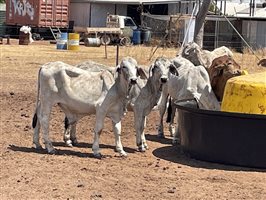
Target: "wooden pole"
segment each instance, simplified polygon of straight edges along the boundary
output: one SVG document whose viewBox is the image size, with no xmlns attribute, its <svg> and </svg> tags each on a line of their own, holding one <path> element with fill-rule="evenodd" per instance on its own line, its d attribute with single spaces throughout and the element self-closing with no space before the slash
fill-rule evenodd
<svg viewBox="0 0 266 200">
<path fill-rule="evenodd" d="M 119 45 L 117 43 L 116 56 L 116 66 L 118 66 L 119 54 Z"/>
<path fill-rule="evenodd" d="M 104 32 L 104 36 L 105 40 L 104 39 L 105 49 L 105 59 L 109 58 L 108 57 L 107 54 L 107 50 L 106 37 L 106 32 Z"/>
</svg>

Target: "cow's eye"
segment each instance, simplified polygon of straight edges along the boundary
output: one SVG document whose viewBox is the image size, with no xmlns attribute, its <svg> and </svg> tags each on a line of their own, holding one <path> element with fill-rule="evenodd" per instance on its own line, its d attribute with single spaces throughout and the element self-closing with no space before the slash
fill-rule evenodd
<svg viewBox="0 0 266 200">
<path fill-rule="evenodd" d="M 223 75 L 223 71 L 225 70 L 222 69 L 220 70 L 219 71 L 219 76 L 222 76 Z"/>
</svg>

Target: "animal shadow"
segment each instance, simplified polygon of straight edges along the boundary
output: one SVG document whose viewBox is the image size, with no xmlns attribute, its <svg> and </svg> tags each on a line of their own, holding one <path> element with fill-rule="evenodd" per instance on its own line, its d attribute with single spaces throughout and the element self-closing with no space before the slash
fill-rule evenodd
<svg viewBox="0 0 266 200">
<path fill-rule="evenodd" d="M 157 142 L 163 144 L 172 144 L 172 139 L 170 138 L 164 137 L 166 138 L 161 138 L 156 135 L 149 134 L 145 134 L 145 138 L 150 141 Z"/>
<path fill-rule="evenodd" d="M 13 151 L 23 152 L 28 153 L 47 154 L 48 154 L 46 149 L 38 149 L 31 147 L 22 147 L 14 145 L 9 145 L 8 149 L 9 149 Z M 91 153 L 84 153 L 72 150 L 64 149 L 56 149 L 55 155 L 64 155 L 75 156 L 84 158 L 85 157 L 93 157 L 93 154 Z"/>
<path fill-rule="evenodd" d="M 266 172 L 266 169 L 252 168 L 245 167 L 232 165 L 223 164 L 212 162 L 204 161 L 195 159 L 189 155 L 189 154 L 184 151 L 181 145 L 169 145 L 171 146 L 166 146 L 159 148 L 156 149 L 152 152 L 154 156 L 155 156 L 161 159 L 166 160 L 171 162 L 189 166 L 197 168 L 213 169 L 217 169 L 229 171 L 249 171 L 262 172 Z"/>
<path fill-rule="evenodd" d="M 78 143 L 74 145 L 74 147 L 81 148 L 87 148 L 91 149 L 92 148 L 92 144 L 83 142 L 78 142 Z M 124 150 L 128 153 L 134 153 L 138 150 L 131 148 L 127 147 L 123 147 Z M 65 143 L 63 142 L 53 142 L 53 145 L 57 147 L 66 147 Z M 115 152 L 115 146 L 110 145 L 100 144 L 100 148 L 106 148 L 113 149 Z M 71 148 L 70 146 L 69 148 Z"/>
</svg>

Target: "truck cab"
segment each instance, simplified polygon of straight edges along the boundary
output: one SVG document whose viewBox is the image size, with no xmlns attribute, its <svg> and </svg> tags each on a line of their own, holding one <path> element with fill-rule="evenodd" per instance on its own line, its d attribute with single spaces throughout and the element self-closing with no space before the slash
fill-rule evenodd
<svg viewBox="0 0 266 200">
<path fill-rule="evenodd" d="M 107 16 L 106 27 L 113 28 L 121 28 L 119 29 L 129 28 L 133 30 L 137 29 L 138 28 L 137 26 L 131 17 L 126 16 L 114 15 L 110 15 L 108 14 Z"/>
<path fill-rule="evenodd" d="M 120 28 L 123 28 L 127 27 L 133 29 L 131 30 L 136 30 L 138 27 L 137 26 L 131 17 L 125 16 L 119 16 L 119 20 Z"/>
</svg>

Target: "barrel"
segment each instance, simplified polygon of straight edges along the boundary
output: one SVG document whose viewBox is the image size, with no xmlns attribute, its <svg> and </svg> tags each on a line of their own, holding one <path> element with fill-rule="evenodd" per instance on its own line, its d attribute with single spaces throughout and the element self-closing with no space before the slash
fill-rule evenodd
<svg viewBox="0 0 266 200">
<path fill-rule="evenodd" d="M 151 40 L 151 31 L 147 29 L 143 29 L 141 32 L 141 37 L 143 45 L 144 44 L 149 44 Z"/>
<path fill-rule="evenodd" d="M 133 44 L 140 44 L 141 42 L 141 31 L 136 29 L 137 30 L 133 30 L 133 36 L 132 40 Z"/>
<path fill-rule="evenodd" d="M 67 50 L 67 48 L 68 38 L 67 33 L 63 33 L 63 32 L 59 34 L 56 42 L 56 48 L 62 50 Z"/>
<path fill-rule="evenodd" d="M 86 38 L 84 41 L 84 45 L 88 47 L 100 47 L 101 45 L 101 40 L 98 38 Z"/>
<path fill-rule="evenodd" d="M 253 114 L 257 114 L 266 115 L 266 100 L 265 96 L 266 92 L 266 72 L 262 72 L 258 73 L 250 74 L 234 77 L 229 79 L 226 84 L 223 97 L 221 108 L 222 111 L 242 113 Z"/>
<path fill-rule="evenodd" d="M 68 42 L 68 49 L 71 50 L 79 50 L 79 38 L 80 38 L 78 33 L 69 33 Z"/>
<path fill-rule="evenodd" d="M 28 37 L 30 37 L 29 33 L 25 33 L 21 31 L 20 30 L 19 37 L 19 45 L 28 45 L 30 42 L 30 38 Z"/>
</svg>

